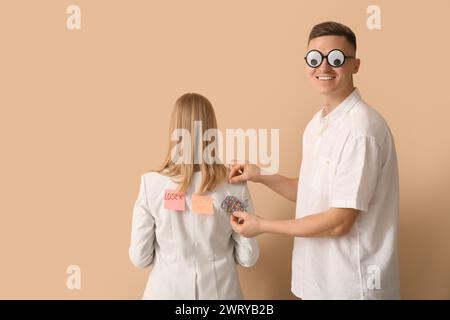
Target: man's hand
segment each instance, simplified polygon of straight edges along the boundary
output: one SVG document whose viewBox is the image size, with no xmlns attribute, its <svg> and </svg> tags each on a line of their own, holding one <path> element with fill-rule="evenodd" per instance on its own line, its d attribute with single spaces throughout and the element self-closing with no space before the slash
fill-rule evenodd
<svg viewBox="0 0 450 320">
<path fill-rule="evenodd" d="M 261 170 L 257 165 L 248 163 L 244 163 L 246 164 L 232 164 L 231 166 L 230 173 L 228 178 L 230 183 L 234 183 L 247 181 L 258 182 L 258 178 L 259 178 L 261 174 Z"/>
<path fill-rule="evenodd" d="M 262 233 L 263 231 L 262 226 L 263 220 L 255 214 L 251 214 L 244 212 L 234 212 L 230 217 L 230 222 L 233 229 L 236 232 L 247 238 L 254 237 Z"/>
</svg>

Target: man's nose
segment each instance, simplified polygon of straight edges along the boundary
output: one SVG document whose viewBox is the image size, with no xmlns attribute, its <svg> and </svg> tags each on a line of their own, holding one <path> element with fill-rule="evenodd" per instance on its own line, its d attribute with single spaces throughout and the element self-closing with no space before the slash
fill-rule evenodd
<svg viewBox="0 0 450 320">
<path fill-rule="evenodd" d="M 320 66 L 317 71 L 320 73 L 326 73 L 331 71 L 332 69 L 328 62 L 327 58 L 324 58 L 321 65 Z"/>
</svg>

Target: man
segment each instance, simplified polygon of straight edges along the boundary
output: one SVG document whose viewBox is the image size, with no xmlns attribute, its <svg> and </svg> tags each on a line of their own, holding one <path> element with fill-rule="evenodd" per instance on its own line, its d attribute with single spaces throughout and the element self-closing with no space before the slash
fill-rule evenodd
<svg viewBox="0 0 450 320">
<path fill-rule="evenodd" d="M 307 75 L 313 87 L 323 98 L 324 106 L 313 118 L 304 130 L 302 160 L 299 179 L 292 179 L 279 175 L 262 175 L 259 167 L 252 164 L 236 164 L 231 167 L 230 182 L 249 181 L 262 183 L 291 201 L 296 201 L 296 220 L 268 220 L 242 212 L 235 212 L 231 219 L 233 229 L 248 238 L 266 232 L 295 236 L 292 261 L 292 293 L 303 299 L 400 299 L 397 255 L 397 235 L 399 196 L 397 159 L 393 137 L 384 119 L 362 99 L 358 90 L 354 86 L 353 75 L 358 72 L 361 60 L 356 58 L 356 36 L 347 26 L 333 22 L 326 22 L 314 26 L 309 37 L 307 54 L 305 58 Z"/>
</svg>

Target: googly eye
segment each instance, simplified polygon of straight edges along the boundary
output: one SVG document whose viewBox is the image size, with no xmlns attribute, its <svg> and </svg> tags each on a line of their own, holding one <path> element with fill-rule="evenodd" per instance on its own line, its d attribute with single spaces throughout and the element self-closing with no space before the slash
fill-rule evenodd
<svg viewBox="0 0 450 320">
<path fill-rule="evenodd" d="M 312 51 L 309 51 L 306 57 L 306 61 L 309 66 L 313 68 L 316 68 L 321 65 L 322 61 L 322 54 L 319 52 L 315 50 L 310 50 Z"/>
<path fill-rule="evenodd" d="M 331 66 L 336 67 L 342 66 L 345 60 L 345 56 L 343 52 L 337 49 L 330 51 L 327 57 L 328 61 Z"/>
</svg>

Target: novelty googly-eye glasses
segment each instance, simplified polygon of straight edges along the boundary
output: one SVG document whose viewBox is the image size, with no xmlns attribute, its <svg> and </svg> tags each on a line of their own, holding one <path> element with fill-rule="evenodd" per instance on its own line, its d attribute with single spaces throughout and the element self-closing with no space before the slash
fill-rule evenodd
<svg viewBox="0 0 450 320">
<path fill-rule="evenodd" d="M 328 63 L 331 67 L 336 68 L 340 67 L 344 64 L 346 59 L 354 59 L 356 56 L 346 56 L 341 50 L 337 49 L 332 49 L 327 55 L 323 55 L 320 51 L 316 50 L 310 50 L 305 57 L 305 60 L 308 66 L 312 68 L 318 68 L 322 63 L 325 58 L 327 59 Z"/>
</svg>

